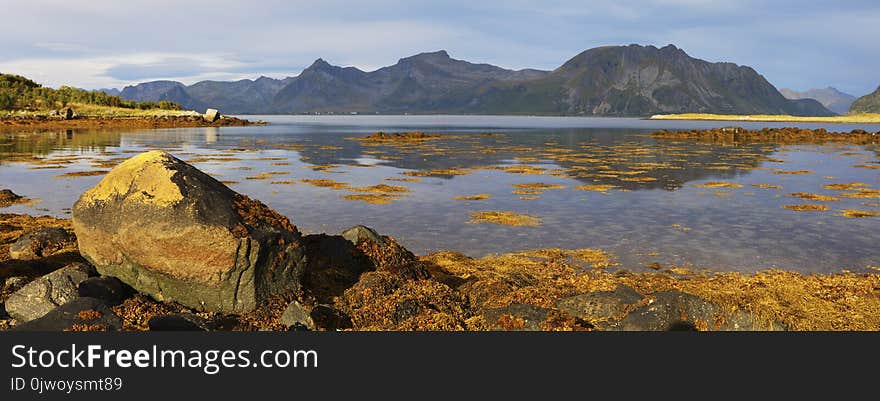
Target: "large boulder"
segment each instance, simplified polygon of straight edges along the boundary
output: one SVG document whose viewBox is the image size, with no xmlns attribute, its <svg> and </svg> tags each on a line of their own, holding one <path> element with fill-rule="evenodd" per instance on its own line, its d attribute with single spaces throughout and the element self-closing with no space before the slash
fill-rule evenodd
<svg viewBox="0 0 880 401">
<path fill-rule="evenodd" d="M 39 278 L 22 287 L 10 295 L 5 306 L 8 313 L 19 322 L 25 322 L 40 318 L 59 306 L 78 298 L 78 285 L 83 281 L 94 275 L 94 269 L 90 266 L 80 263 L 76 263 L 64 267 Z"/>
<path fill-rule="evenodd" d="M 136 156 L 118 165 L 95 186 L 84 193 L 73 207 L 73 223 L 81 254 L 104 275 L 115 276 L 138 291 L 161 301 L 173 301 L 198 310 L 221 312 L 242 312 L 251 310 L 272 295 L 299 288 L 305 263 L 301 234 L 288 220 L 259 202 L 237 193 L 194 167 L 164 152 L 150 151 Z"/>
<path fill-rule="evenodd" d="M 220 117 L 219 111 L 215 109 L 207 109 L 203 117 L 205 121 L 212 123 L 218 120 Z"/>
</svg>

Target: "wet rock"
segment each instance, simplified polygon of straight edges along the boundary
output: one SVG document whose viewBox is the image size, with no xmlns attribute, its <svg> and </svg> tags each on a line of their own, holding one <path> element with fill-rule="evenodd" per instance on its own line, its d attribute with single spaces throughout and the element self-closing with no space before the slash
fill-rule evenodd
<svg viewBox="0 0 880 401">
<path fill-rule="evenodd" d="M 384 271 L 410 278 L 429 278 L 429 272 L 416 261 L 416 256 L 398 244 L 393 238 L 380 236 L 374 230 L 361 226 L 346 231 L 348 238 L 342 235 L 310 235 L 305 237 L 308 266 L 304 280 L 305 285 L 320 302 L 330 302 L 333 297 L 340 295 L 355 284 L 363 273 L 374 271 Z"/>
<path fill-rule="evenodd" d="M 25 199 L 25 198 L 19 195 L 8 189 L 2 189 L 0 192 L 0 207 L 6 207 L 19 202 Z"/>
<path fill-rule="evenodd" d="M 153 151 L 140 154 L 118 165 L 95 186 L 82 195 L 73 207 L 73 222 L 81 254 L 95 266 L 102 275 L 115 276 L 138 291 L 161 301 L 173 301 L 198 310 L 221 312 L 241 312 L 251 310 L 274 294 L 299 288 L 306 263 L 301 234 L 288 220 L 261 203 L 233 191 L 218 181 L 188 164 L 164 152 Z"/>
<path fill-rule="evenodd" d="M 581 294 L 560 299 L 556 304 L 556 308 L 572 316 L 593 322 L 610 319 L 625 313 L 634 305 L 641 301 L 644 297 L 631 288 L 626 286 L 620 285 L 613 291 L 604 291 Z"/>
<path fill-rule="evenodd" d="M 296 329 L 314 330 L 315 324 L 311 317 L 309 312 L 297 301 L 292 301 L 284 311 L 281 317 L 281 323 L 291 328 Z"/>
<path fill-rule="evenodd" d="M 318 305 L 312 309 L 309 315 L 316 327 L 328 330 L 343 330 L 352 328 L 353 324 L 350 317 L 344 312 L 338 309 L 328 305 Z"/>
<path fill-rule="evenodd" d="M 149 331 L 209 331 L 209 322 L 205 319 L 190 313 L 178 313 L 180 314 L 161 315 L 152 317 L 148 322 Z"/>
<path fill-rule="evenodd" d="M 102 301 L 95 298 L 83 297 L 74 299 L 54 309 L 40 318 L 15 326 L 13 330 L 30 331 L 117 331 L 122 325 L 122 319 L 117 315 Z"/>
<path fill-rule="evenodd" d="M 341 236 L 355 245 L 362 241 L 371 241 L 381 246 L 385 244 L 381 235 L 371 228 L 361 225 L 357 225 L 341 233 Z"/>
<path fill-rule="evenodd" d="M 482 316 L 488 327 L 493 330 L 514 331 L 540 331 L 550 311 L 549 309 L 544 308 L 528 304 L 512 304 L 506 307 L 489 309 L 483 312 Z"/>
<path fill-rule="evenodd" d="M 625 318 L 620 321 L 617 329 L 627 331 L 664 331 L 668 330 L 707 329 L 713 328 L 717 317 L 715 313 L 719 310 L 716 305 L 697 296 L 677 291 L 666 291 L 650 294 L 654 301 L 647 305 L 630 312 Z"/>
<path fill-rule="evenodd" d="M 59 109 L 59 114 L 62 118 L 66 120 L 70 120 L 76 118 L 76 114 L 72 108 L 68 107 L 60 110 Z"/>
<path fill-rule="evenodd" d="M 650 304 L 632 311 L 613 328 L 629 331 L 658 331 L 666 330 L 679 331 L 684 330 L 737 331 L 765 331 L 786 330 L 785 326 L 778 322 L 761 320 L 751 313 L 744 311 L 738 311 L 732 314 L 727 314 L 713 303 L 691 294 L 684 293 L 677 291 L 666 291 L 650 294 L 654 300 Z"/>
<path fill-rule="evenodd" d="M 78 290 L 78 295 L 82 297 L 89 297 L 101 299 L 109 305 L 114 306 L 119 304 L 134 294 L 134 290 L 129 286 L 117 278 L 113 277 L 106 276 L 102 277 L 91 277 L 79 283 Z"/>
<path fill-rule="evenodd" d="M 19 322 L 25 322 L 40 318 L 59 306 L 73 300 L 78 297 L 77 286 L 96 272 L 91 266 L 77 263 L 69 265 L 50 273 L 31 282 L 9 296 L 6 302 L 6 308 L 9 314 Z"/>
<path fill-rule="evenodd" d="M 203 117 L 205 121 L 210 122 L 212 123 L 216 121 L 220 118 L 220 114 L 218 110 L 214 109 L 207 109 Z"/>
<path fill-rule="evenodd" d="M 57 227 L 43 227 L 23 234 L 9 247 L 9 254 L 12 259 L 27 260 L 32 260 L 53 255 L 65 251 L 70 251 L 76 248 L 76 236 L 63 228 Z"/>
</svg>

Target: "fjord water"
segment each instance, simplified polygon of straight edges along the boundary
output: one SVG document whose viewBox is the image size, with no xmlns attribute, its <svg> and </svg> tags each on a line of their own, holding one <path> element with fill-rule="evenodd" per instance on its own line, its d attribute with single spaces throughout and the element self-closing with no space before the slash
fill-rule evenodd
<svg viewBox="0 0 880 401">
<path fill-rule="evenodd" d="M 599 248 L 613 253 L 624 269 L 640 270 L 653 263 L 699 269 L 752 271 L 773 268 L 806 272 L 861 271 L 880 264 L 880 217 L 848 218 L 839 215 L 845 209 L 880 212 L 880 199 L 839 196 L 847 192 L 822 188 L 827 184 L 862 183 L 864 188 L 880 189 L 879 148 L 850 145 L 715 144 L 652 139 L 647 133 L 659 129 L 703 128 L 736 125 L 751 128 L 791 126 L 795 123 L 698 122 L 600 118 L 454 116 L 246 116 L 270 122 L 268 126 L 118 131 L 74 131 L 0 134 L 0 186 L 38 201 L 0 211 L 69 217 L 70 208 L 81 193 L 101 179 L 101 175 L 63 175 L 67 173 L 108 170 L 113 164 L 147 149 L 164 149 L 288 216 L 303 232 L 336 232 L 360 223 L 395 237 L 418 255 L 449 248 L 473 256 L 540 248 Z M 389 204 L 372 204 L 343 198 L 352 191 L 310 185 L 302 179 L 334 180 L 356 188 L 382 184 L 407 187 L 408 191 Z M 402 145 L 374 144 L 350 139 L 379 131 L 395 132 L 415 130 L 445 135 L 442 139 Z M 471 212 L 506 211 L 541 218 L 539 226 L 513 226 L 471 223 Z M 840 131 L 858 128 L 877 131 L 878 125 L 798 124 L 802 127 Z M 782 206 L 811 203 L 828 205 L 828 211 L 795 212 Z M 836 197 L 837 201 L 808 201 L 788 195 L 802 192 Z M 514 184 L 550 184 L 557 187 L 527 194 Z M 614 185 L 603 192 L 576 188 L 585 185 Z M 480 194 L 492 196 L 483 200 L 456 200 L 452 198 Z M 730 183 L 727 187 L 700 187 L 707 182 Z M 521 172 L 506 167 L 530 166 Z"/>
</svg>

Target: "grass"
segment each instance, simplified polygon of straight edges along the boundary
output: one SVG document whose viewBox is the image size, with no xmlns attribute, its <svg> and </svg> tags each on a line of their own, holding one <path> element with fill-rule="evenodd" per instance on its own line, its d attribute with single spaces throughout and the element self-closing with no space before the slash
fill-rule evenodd
<svg viewBox="0 0 880 401">
<path fill-rule="evenodd" d="M 151 117 L 201 115 L 195 111 L 174 110 L 152 109 L 143 110 L 96 105 L 77 103 L 70 103 L 67 106 L 73 109 L 78 116 L 85 117 Z M 33 116 L 47 115 L 50 110 L 41 110 L 37 111 L 15 112 L 16 115 Z"/>
<path fill-rule="evenodd" d="M 725 121 L 748 121 L 771 122 L 806 122 L 829 123 L 865 123 L 880 124 L 880 114 L 859 114 L 825 117 L 803 116 L 777 115 L 735 115 L 692 113 L 686 113 L 682 114 L 663 114 L 650 116 L 651 120 L 702 120 Z"/>
</svg>

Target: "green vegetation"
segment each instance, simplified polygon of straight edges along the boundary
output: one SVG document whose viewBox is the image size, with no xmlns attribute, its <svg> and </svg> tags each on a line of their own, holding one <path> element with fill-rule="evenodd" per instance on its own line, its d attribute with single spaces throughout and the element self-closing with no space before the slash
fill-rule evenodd
<svg viewBox="0 0 880 401">
<path fill-rule="evenodd" d="M 880 87 L 872 93 L 864 96 L 856 100 L 851 106 L 850 113 L 880 113 Z"/>
<path fill-rule="evenodd" d="M 45 87 L 27 78 L 18 75 L 0 74 L 0 110 L 10 111 L 15 110 L 38 111 L 52 110 L 65 107 L 71 104 L 100 106 L 136 110 L 181 110 L 178 105 L 169 101 L 154 102 L 150 101 L 141 102 L 125 100 L 118 96 L 109 95 L 99 91 L 91 91 L 65 86 L 56 89 Z"/>
</svg>

